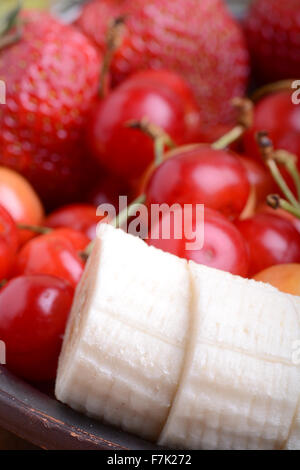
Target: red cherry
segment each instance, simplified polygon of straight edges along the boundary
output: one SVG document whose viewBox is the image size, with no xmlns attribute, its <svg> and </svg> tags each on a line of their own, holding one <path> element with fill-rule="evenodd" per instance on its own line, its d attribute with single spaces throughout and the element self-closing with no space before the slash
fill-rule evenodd
<svg viewBox="0 0 300 470">
<path fill-rule="evenodd" d="M 14 260 L 18 247 L 19 240 L 17 227 L 14 221 L 10 215 L 4 207 L 0 205 L 0 281 L 6 278 L 9 274 L 14 262 Z"/>
<path fill-rule="evenodd" d="M 109 204 L 113 205 L 117 209 L 119 206 L 119 196 L 129 196 L 129 199 L 131 199 L 130 192 L 131 192 L 125 183 L 121 180 L 112 176 L 113 175 L 106 174 L 92 186 L 86 198 L 87 202 L 92 205 L 96 207 L 102 204 Z"/>
<path fill-rule="evenodd" d="M 14 275 L 33 274 L 46 274 L 56 276 L 69 282 L 74 288 L 79 283 L 84 267 L 84 263 L 78 252 L 85 248 L 89 240 L 84 234 L 74 232 L 69 229 L 58 229 L 50 233 L 36 237 L 23 246 L 21 250 L 17 256 L 14 268 Z"/>
<path fill-rule="evenodd" d="M 300 235 L 290 222 L 276 215 L 264 213 L 259 213 L 251 218 L 237 222 L 237 227 L 247 243 L 250 255 L 250 277 L 271 266 L 279 264 L 296 263 L 300 263 Z"/>
<path fill-rule="evenodd" d="M 203 137 L 201 133 L 201 118 L 198 106 L 194 95 L 191 89 L 182 77 L 172 71 L 163 69 L 157 70 L 146 69 L 135 73 L 126 80 L 121 86 L 124 87 L 134 87 L 138 84 L 143 84 L 147 86 L 156 86 L 159 91 L 164 87 L 164 88 L 174 93 L 180 99 L 185 110 L 187 127 L 186 142 L 193 142 L 202 141 Z"/>
<path fill-rule="evenodd" d="M 96 207 L 92 205 L 88 204 L 72 204 L 58 209 L 48 216 L 45 222 L 46 226 L 51 228 L 68 227 L 80 232 L 84 233 L 89 240 L 95 239 L 97 224 L 101 221 L 101 217 L 96 215 Z"/>
<path fill-rule="evenodd" d="M 300 158 L 300 107 L 295 105 L 292 100 L 292 92 L 288 91 L 282 91 L 276 93 L 270 94 L 259 101 L 255 108 L 254 122 L 254 126 L 245 133 L 244 138 L 244 142 L 245 150 L 248 156 L 257 158 L 261 160 L 260 153 L 256 141 L 256 133 L 259 131 L 268 131 L 269 135 L 273 142 L 276 149 L 284 149 L 296 155 Z"/>
<path fill-rule="evenodd" d="M 170 206 L 176 203 L 182 204 L 203 204 L 213 209 L 218 210 L 231 219 L 238 217 L 246 205 L 249 195 L 250 187 L 245 169 L 235 154 L 220 150 L 215 150 L 205 145 L 199 145 L 193 149 L 180 152 L 162 163 L 153 173 L 146 188 L 147 205 L 166 203 Z"/>
<path fill-rule="evenodd" d="M 74 289 L 66 282 L 53 276 L 39 275 L 30 275 L 18 277 L 9 281 L 5 287 L 0 290 L 0 337 L 6 347 L 6 359 L 7 367 L 18 375 L 30 381 L 45 381 L 55 378 L 58 358 L 67 319 L 72 304 Z"/>
<path fill-rule="evenodd" d="M 147 242 L 150 245 L 183 258 L 194 261 L 197 263 L 230 272 L 237 275 L 246 276 L 248 271 L 248 254 L 245 242 L 234 225 L 219 213 L 209 208 L 205 208 L 204 213 L 204 228 L 202 220 L 197 221 L 195 216 L 192 221 L 186 213 L 182 218 L 182 210 L 176 209 L 173 216 L 167 213 L 162 216 L 159 223 L 153 226 L 150 233 Z M 204 230 L 204 243 L 202 248 L 193 250 L 188 247 L 187 243 L 191 243 L 191 229 L 194 234 L 198 234 L 200 240 Z M 163 224 L 167 224 L 170 216 L 170 237 L 164 238 L 162 231 Z M 190 230 L 185 224 L 183 228 L 183 221 L 185 217 L 189 224 Z M 180 233 L 182 229 L 183 237 L 178 239 L 176 234 Z"/>
<path fill-rule="evenodd" d="M 82 232 L 79 231 L 68 227 L 62 227 L 54 230 L 48 234 L 48 238 L 52 237 L 57 239 L 58 237 L 61 238 L 61 237 L 65 239 L 69 242 L 70 242 L 74 250 L 78 251 L 79 252 L 84 250 L 90 242 L 90 240 L 88 236 Z"/>
<path fill-rule="evenodd" d="M 244 166 L 246 170 L 247 174 L 251 187 L 255 189 L 256 203 L 264 202 L 267 196 L 274 193 L 278 192 L 278 188 L 272 177 L 270 173 L 265 166 L 261 163 L 257 161 L 252 158 L 244 156 L 240 156 L 240 161 Z"/>
<path fill-rule="evenodd" d="M 111 92 L 103 101 L 99 101 L 92 114 L 87 127 L 87 142 L 94 156 L 105 169 L 119 176 L 127 181 L 134 181 L 142 175 L 154 158 L 153 143 L 149 137 L 145 135 L 139 130 L 135 130 L 127 127 L 126 123 L 132 120 L 140 120 L 146 117 L 150 122 L 164 129 L 178 145 L 185 142 L 189 134 L 188 125 L 186 121 L 186 112 L 179 97 L 164 87 L 159 88 L 155 85 L 140 83 L 136 82 L 134 86 L 123 85 Z"/>
<path fill-rule="evenodd" d="M 292 224 L 299 233 L 300 235 L 300 219 L 286 211 L 281 209 L 274 209 L 267 204 L 265 202 L 264 204 L 260 204 L 257 209 L 257 213 L 267 213 L 275 215 L 283 218 L 287 220 L 292 223 Z"/>
</svg>

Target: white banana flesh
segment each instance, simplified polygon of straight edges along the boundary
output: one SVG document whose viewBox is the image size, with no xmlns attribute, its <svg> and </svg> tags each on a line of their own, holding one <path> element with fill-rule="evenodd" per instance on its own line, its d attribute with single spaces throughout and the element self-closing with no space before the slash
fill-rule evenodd
<svg viewBox="0 0 300 470">
<path fill-rule="evenodd" d="M 187 354 L 183 376 L 167 422 L 160 438 L 160 443 L 172 447 L 183 447 L 193 449 L 267 449 L 280 448 L 288 438 L 300 393 L 300 369 L 292 363 L 292 345 L 295 339 L 300 337 L 299 324 L 300 319 L 295 307 L 289 298 L 272 288 L 259 283 L 232 276 L 216 270 L 190 263 L 194 296 L 193 315 L 194 333 Z"/>
<path fill-rule="evenodd" d="M 60 358 L 56 390 L 58 399 L 81 411 L 149 439 L 156 440 L 165 422 L 175 394 L 184 358 L 190 307 L 189 274 L 186 262 L 154 248 L 148 249 L 143 241 L 104 224 L 76 295 Z"/>
<path fill-rule="evenodd" d="M 293 360 L 293 346 L 300 337 L 300 299 L 286 295 L 267 285 L 239 278 L 223 272 L 190 263 L 150 247 L 140 240 L 103 224 L 97 241 L 78 289 L 69 321 L 60 358 L 56 386 L 56 398 L 82 412 L 169 447 L 193 449 L 300 449 L 300 368 Z"/>
</svg>

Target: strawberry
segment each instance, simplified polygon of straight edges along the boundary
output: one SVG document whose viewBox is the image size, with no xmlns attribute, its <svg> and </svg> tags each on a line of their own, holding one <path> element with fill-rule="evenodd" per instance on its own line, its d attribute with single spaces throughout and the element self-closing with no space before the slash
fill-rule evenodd
<svg viewBox="0 0 300 470">
<path fill-rule="evenodd" d="M 259 77 L 265 82 L 269 81 L 273 82 L 282 79 L 300 77 L 300 0 L 255 0 L 251 6 L 245 25 L 248 40 L 254 66 Z"/>
<path fill-rule="evenodd" d="M 222 0 L 147 0 L 94 0 L 85 6 L 77 24 L 95 43 L 102 53 L 105 46 L 105 33 L 109 22 L 115 14 L 126 16 L 126 26 L 121 46 L 115 55 L 112 66 L 112 84 L 118 84 L 128 76 L 141 69 L 150 68 L 169 69 L 181 74 L 191 86 L 203 113 L 207 125 L 212 126 L 219 123 L 231 123 L 232 116 L 230 103 L 233 97 L 244 95 L 248 76 L 248 55 L 243 35 L 239 27 L 229 14 Z"/>
<path fill-rule="evenodd" d="M 73 27 L 61 23 L 46 13 L 30 11 L 22 13 L 23 31 L 21 40 L 0 51 L 0 79 L 5 81 L 7 89 L 6 106 L 0 107 L 0 163 L 19 171 L 31 182 L 43 199 L 48 207 L 76 198 L 81 190 L 82 175 L 85 174 L 86 158 L 82 142 L 82 136 L 86 117 L 96 97 L 99 82 L 100 58 L 95 48 L 85 36 Z"/>
</svg>

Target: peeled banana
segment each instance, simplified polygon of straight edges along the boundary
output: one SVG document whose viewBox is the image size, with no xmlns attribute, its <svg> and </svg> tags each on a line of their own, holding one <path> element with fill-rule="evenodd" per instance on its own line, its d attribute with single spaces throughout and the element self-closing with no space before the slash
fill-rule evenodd
<svg viewBox="0 0 300 470">
<path fill-rule="evenodd" d="M 293 344 L 300 339 L 300 299 L 279 292 L 270 286 L 182 260 L 147 245 L 143 241 L 103 223 L 77 292 L 68 325 L 60 358 L 56 384 L 56 397 L 75 409 L 168 447 L 185 449 L 300 449 L 300 366 L 293 361 Z"/>
</svg>

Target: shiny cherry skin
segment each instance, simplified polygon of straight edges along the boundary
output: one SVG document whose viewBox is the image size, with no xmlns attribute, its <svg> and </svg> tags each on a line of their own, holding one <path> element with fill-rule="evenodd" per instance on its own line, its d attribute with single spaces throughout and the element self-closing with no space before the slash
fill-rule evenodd
<svg viewBox="0 0 300 470">
<path fill-rule="evenodd" d="M 288 91 L 283 91 L 271 94 L 261 99 L 257 104 L 255 108 L 254 126 L 245 133 L 244 138 L 244 146 L 247 155 L 261 160 L 261 158 L 256 141 L 256 133 L 259 131 L 268 131 L 276 149 L 284 149 L 296 155 L 300 158 L 300 106 L 295 105 L 292 101 L 292 92 Z"/>
<path fill-rule="evenodd" d="M 252 158 L 242 155 L 244 156 L 240 156 L 240 161 L 244 166 L 246 170 L 249 182 L 252 188 L 254 188 L 256 200 L 256 204 L 260 203 L 265 202 L 267 196 L 274 193 L 278 193 L 278 188 L 270 173 L 267 169 L 262 163 L 257 161 Z"/>
<path fill-rule="evenodd" d="M 160 219 L 160 222 L 151 227 L 148 240 L 146 240 L 149 245 L 183 258 L 194 261 L 194 262 L 242 276 L 247 276 L 248 272 L 248 252 L 244 240 L 234 225 L 218 212 L 208 208 L 204 208 L 204 227 L 202 218 L 197 219 L 193 210 L 192 220 L 189 214 L 185 216 L 189 226 L 183 226 L 183 219 L 180 208 L 174 211 L 174 216 L 170 215 L 170 237 L 165 238 L 162 234 L 162 228 L 165 223 L 168 224 L 169 213 L 165 213 Z M 187 244 L 193 242 L 191 228 L 195 236 L 196 233 L 199 242 L 204 234 L 204 245 L 198 249 L 191 249 Z M 176 234 L 180 233 L 181 228 L 183 237 L 178 239 Z"/>
<path fill-rule="evenodd" d="M 198 145 L 193 149 L 181 152 L 178 148 L 178 154 L 166 159 L 153 173 L 146 188 L 147 205 L 166 203 L 171 206 L 176 203 L 183 204 L 204 204 L 208 207 L 219 211 L 228 218 L 233 219 L 237 218 L 246 205 L 250 191 L 250 186 L 245 169 L 235 154 L 220 150 L 215 150 L 206 145 Z"/>
<path fill-rule="evenodd" d="M 84 233 L 69 227 L 63 227 L 59 228 L 53 229 L 53 231 L 48 234 L 48 238 L 63 238 L 71 244 L 74 250 L 78 252 L 80 252 L 84 250 L 90 242 L 90 240 L 88 236 Z"/>
<path fill-rule="evenodd" d="M 194 95 L 191 89 L 184 79 L 173 71 L 162 69 L 157 70 L 151 69 L 145 69 L 137 72 L 128 78 L 121 86 L 124 87 L 134 87 L 136 83 L 141 84 L 155 86 L 160 91 L 163 87 L 172 92 L 180 99 L 185 110 L 187 129 L 186 140 L 189 142 L 194 142 L 203 141 L 203 137 L 201 130 L 201 115 Z"/>
<path fill-rule="evenodd" d="M 136 181 L 144 172 L 148 166 L 154 159 L 153 140 L 139 130 L 129 128 L 126 124 L 133 120 L 140 120 L 146 117 L 150 122 L 164 129 L 177 144 L 184 143 L 188 134 L 185 110 L 180 99 L 163 87 L 159 91 L 156 85 L 148 85 L 136 83 L 135 86 L 121 86 L 114 90 L 103 100 L 98 102 L 87 124 L 87 144 L 95 158 L 106 170 L 129 182 Z"/>
<path fill-rule="evenodd" d="M 5 279 L 9 275 L 13 265 L 17 251 L 19 243 L 19 237 L 17 227 L 14 221 L 10 215 L 4 207 L 0 205 L 0 281 Z"/>
<path fill-rule="evenodd" d="M 0 337 L 6 347 L 6 367 L 21 377 L 30 381 L 47 381 L 55 378 L 58 360 L 67 319 L 71 308 L 74 293 L 74 289 L 66 282 L 56 277 L 45 275 L 29 275 L 18 277 L 11 280 L 0 291 Z"/>
<path fill-rule="evenodd" d="M 76 287 L 80 279 L 84 269 L 84 263 L 79 253 L 89 240 L 85 235 L 80 233 L 74 236 L 74 238 L 70 237 L 70 229 L 68 229 L 68 235 L 66 236 L 66 229 L 59 229 L 47 234 L 41 235 L 31 240 L 24 245 L 18 254 L 15 263 L 13 271 L 13 276 L 32 274 L 46 274 L 55 276 L 63 279 L 67 281 L 74 287 Z M 85 245 L 81 242 L 83 236 L 85 239 Z"/>
<path fill-rule="evenodd" d="M 249 250 L 250 260 L 249 275 L 253 276 L 259 272 L 269 267 L 274 265 L 300 262 L 300 235 L 290 222 L 276 215 L 264 213 L 258 213 L 253 217 L 236 223 L 238 229 L 246 241 Z"/>
<path fill-rule="evenodd" d="M 283 218 L 286 220 L 290 221 L 294 227 L 299 233 L 300 235 L 300 219 L 286 211 L 281 209 L 275 209 L 271 208 L 268 204 L 264 203 L 260 204 L 257 208 L 257 213 L 267 213 L 275 215 Z"/>
<path fill-rule="evenodd" d="M 117 210 L 119 206 L 119 196 L 128 196 L 128 201 L 132 200 L 132 191 L 125 182 L 115 177 L 110 174 L 106 174 L 102 172 L 102 176 L 92 186 L 86 197 L 87 203 L 97 207 L 102 204 L 109 204 L 113 205 Z"/>
<path fill-rule="evenodd" d="M 38 195 L 28 181 L 20 174 L 8 168 L 1 166 L 0 169 L 0 204 L 5 207 L 17 224 L 36 225 L 42 225 L 44 216 L 44 209 Z M 21 245 L 34 236 L 33 232 L 25 230 L 19 230 L 19 241 Z"/>
<path fill-rule="evenodd" d="M 97 216 L 96 213 L 97 208 L 93 205 L 81 203 L 82 204 L 74 204 L 62 207 L 53 212 L 46 218 L 45 222 L 45 226 L 51 228 L 68 227 L 80 232 L 84 233 L 89 240 L 93 240 L 96 236 L 96 232 L 97 224 L 101 221 L 101 217 Z"/>
</svg>

